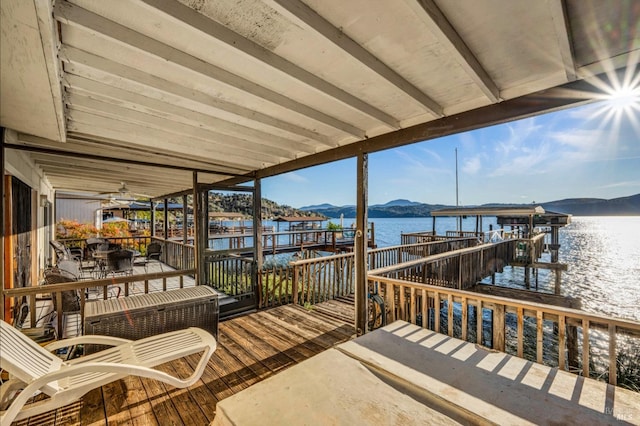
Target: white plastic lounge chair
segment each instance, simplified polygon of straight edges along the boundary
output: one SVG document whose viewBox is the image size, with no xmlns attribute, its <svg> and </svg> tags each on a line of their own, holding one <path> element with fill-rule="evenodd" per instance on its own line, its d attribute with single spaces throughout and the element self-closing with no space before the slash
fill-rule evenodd
<svg viewBox="0 0 640 426">
<path fill-rule="evenodd" d="M 91 390 L 130 375 L 155 379 L 179 388 L 187 387 L 195 383 L 201 376 L 208 361 L 217 347 L 215 338 L 205 330 L 193 328 L 162 334 L 134 341 L 106 336 L 89 335 L 58 341 L 44 347 L 39 346 L 21 332 L 4 321 L 0 321 L 0 367 L 10 373 L 11 379 L 0 387 L 0 424 L 8 426 L 13 421 L 22 419 L 72 403 Z M 192 375 L 184 380 L 152 368 L 163 363 L 202 351 L 202 355 Z M 49 351 L 80 344 L 96 344 L 114 346 L 96 353 L 64 362 Z M 25 405 L 31 396 L 42 391 L 51 398 Z"/>
</svg>

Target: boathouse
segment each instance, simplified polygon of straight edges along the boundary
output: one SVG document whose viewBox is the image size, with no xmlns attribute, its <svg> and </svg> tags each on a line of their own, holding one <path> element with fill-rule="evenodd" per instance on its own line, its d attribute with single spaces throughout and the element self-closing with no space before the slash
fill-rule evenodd
<svg viewBox="0 0 640 426">
<path fill-rule="evenodd" d="M 197 325 L 215 333 L 218 347 L 195 384 L 181 390 L 146 377 L 127 376 L 88 391 L 78 399 L 19 423 L 273 424 L 303 418 L 315 423 L 443 422 L 574 423 L 588 424 L 638 421 L 639 395 L 617 386 L 618 341 L 640 334 L 640 324 L 569 309 L 490 296 L 413 280 L 414 272 L 398 278 L 379 268 L 413 271 L 406 262 L 433 263 L 434 257 L 455 265 L 465 249 L 486 260 L 470 238 L 416 243 L 410 246 L 368 250 L 368 154 L 601 100 L 626 83 L 637 84 L 639 12 L 634 1 L 560 0 L 543 1 L 509 0 L 456 2 L 436 0 L 387 2 L 291 0 L 148 0 L 113 2 L 74 0 L 0 0 L 0 161 L 2 168 L 0 219 L 0 316 L 3 322 L 2 367 L 11 369 L 4 352 L 17 349 L 4 336 L 46 338 L 41 309 L 46 300 L 56 338 L 66 337 L 71 323 L 86 336 L 136 331 L 141 333 Z M 260 224 L 263 179 L 347 158 L 356 158 L 356 215 L 353 252 L 327 258 L 301 260 L 282 273 L 267 274 L 263 264 L 264 238 Z M 97 241 L 83 237 L 61 241 L 53 239 L 57 191 L 117 194 L 122 183 L 151 203 L 163 200 L 166 219 L 168 199 L 182 199 L 184 218 L 190 204 L 195 227 L 193 238 L 172 239 L 167 224 L 153 218 L 150 235 Z M 208 198 L 213 190 L 253 195 L 251 243 L 211 248 L 208 230 Z M 505 322 L 493 321 L 491 339 L 483 338 L 490 326 L 468 314 L 472 308 L 481 313 L 487 308 L 515 316 L 515 351 L 504 353 Z M 531 360 L 522 358 L 527 337 L 541 343 L 558 329 L 554 369 L 542 363 L 550 356 L 539 343 Z M 591 338 L 595 332 L 607 335 L 607 374 L 593 372 Z M 581 338 L 579 370 L 568 373 L 566 327 L 578 327 Z M 193 371 L 194 358 L 188 355 L 162 367 L 167 374 Z M 60 278 L 63 260 L 76 265 L 73 275 Z M 454 328 L 454 310 L 461 312 L 460 328 Z M 173 303 L 159 303 L 161 296 L 176 297 Z M 51 394 L 57 382 L 43 388 Z M 607 384 L 591 376 L 606 376 Z"/>
</svg>

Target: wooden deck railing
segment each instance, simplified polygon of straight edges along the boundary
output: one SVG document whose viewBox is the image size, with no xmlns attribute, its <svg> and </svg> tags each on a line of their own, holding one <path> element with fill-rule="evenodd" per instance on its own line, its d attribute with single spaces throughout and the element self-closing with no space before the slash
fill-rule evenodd
<svg viewBox="0 0 640 426">
<path fill-rule="evenodd" d="M 410 261 L 419 259 L 436 254 L 476 246 L 478 243 L 475 238 L 453 238 L 451 239 L 440 239 L 426 242 L 394 246 L 369 250 L 368 253 L 368 264 L 369 270 L 391 266 Z"/>
<path fill-rule="evenodd" d="M 504 266 L 514 260 L 515 248 L 522 240 L 507 240 L 496 243 L 492 243 L 440 253 L 370 271 L 371 274 L 409 281 L 461 289 L 470 287 L 484 278 L 502 270 Z"/>
<path fill-rule="evenodd" d="M 579 364 L 579 371 L 586 377 L 599 375 L 589 366 L 594 365 L 594 357 L 589 340 L 596 329 L 604 330 L 604 337 L 608 339 L 608 357 L 604 357 L 609 383 L 617 384 L 618 343 L 621 338 L 638 339 L 640 335 L 640 322 L 613 318 L 604 315 L 592 314 L 573 309 L 535 303 L 416 283 L 370 274 L 367 279 L 370 287 L 375 288 L 385 301 L 388 322 L 403 320 L 455 337 L 485 345 L 505 353 L 508 342 L 515 348 L 515 355 L 525 358 L 525 346 L 535 349 L 534 360 L 539 363 L 556 363 L 560 369 L 566 370 Z M 549 345 L 545 348 L 544 342 L 554 342 L 556 354 L 551 355 Z M 532 334 L 525 331 L 534 320 L 536 325 Z M 577 362 L 568 359 L 581 353 L 581 360 Z M 483 313 L 488 310 L 492 313 L 486 322 Z M 515 321 L 507 321 L 508 314 L 515 315 Z M 571 337 L 572 329 L 575 335 Z"/>
<path fill-rule="evenodd" d="M 132 283 L 143 282 L 142 293 L 146 294 L 150 292 L 150 281 L 162 280 L 161 285 L 162 292 L 168 289 L 168 279 L 178 278 L 178 288 L 183 288 L 185 277 L 193 276 L 195 270 L 180 270 L 157 273 L 112 277 L 106 279 L 90 280 L 83 280 L 66 283 L 34 286 L 9 289 L 5 289 L 3 293 L 4 299 L 2 303 L 14 297 L 17 305 L 22 304 L 23 298 L 29 307 L 30 325 L 35 326 L 37 322 L 36 295 L 53 295 L 57 303 L 53 308 L 57 313 L 58 330 L 62 330 L 63 313 L 67 313 L 63 308 L 63 302 L 62 292 L 69 291 L 77 292 L 80 299 L 80 312 L 82 323 L 84 322 L 84 310 L 85 304 L 90 302 L 86 295 L 97 292 L 104 300 L 110 297 L 110 290 L 117 286 L 121 286 L 123 296 L 129 296 Z"/>
<path fill-rule="evenodd" d="M 322 229 L 311 229 L 273 232 L 268 230 L 262 234 L 262 244 L 264 252 L 271 252 L 275 253 L 281 250 L 293 248 L 303 248 L 311 246 L 322 246 L 334 250 L 339 246 L 352 245 L 354 240 L 354 230 L 350 229 L 336 230 Z M 244 232 L 240 233 L 222 233 L 209 236 L 209 248 L 215 250 L 221 251 L 236 252 L 245 251 L 253 246 L 253 234 Z M 370 225 L 369 232 L 370 238 L 373 238 L 374 232 L 373 224 Z M 374 245 L 373 240 L 370 245 Z"/>
<path fill-rule="evenodd" d="M 276 306 L 289 303 L 312 304 L 346 295 L 354 290 L 354 253 L 348 253 L 295 261 L 286 266 L 265 269 L 262 273 L 260 288 L 260 307 Z M 436 241 L 400 246 L 372 249 L 367 252 L 369 268 L 395 265 L 401 263 L 452 250 L 474 246 L 478 241 L 474 238 L 462 238 L 460 239 L 445 239 Z"/>
<path fill-rule="evenodd" d="M 220 254 L 213 252 L 204 255 L 203 263 L 204 261 L 203 270 L 204 275 L 201 279 L 201 282 L 211 286 L 231 297 L 239 297 L 243 295 L 252 294 L 254 290 L 252 275 L 253 267 L 253 263 L 252 259 L 229 255 Z"/>
<path fill-rule="evenodd" d="M 165 240 L 154 238 L 154 241 L 160 242 L 164 248 L 161 260 L 168 265 L 176 269 L 191 269 L 195 268 L 195 249 L 193 244 L 185 244 L 181 241 L 169 240 Z"/>
<path fill-rule="evenodd" d="M 143 251 L 153 238 L 149 236 L 131 236 L 129 237 L 99 237 L 114 244 L 118 244 L 124 248 L 128 248 Z M 64 239 L 56 239 L 68 247 L 81 249 L 86 257 L 86 239 L 70 238 Z"/>
</svg>

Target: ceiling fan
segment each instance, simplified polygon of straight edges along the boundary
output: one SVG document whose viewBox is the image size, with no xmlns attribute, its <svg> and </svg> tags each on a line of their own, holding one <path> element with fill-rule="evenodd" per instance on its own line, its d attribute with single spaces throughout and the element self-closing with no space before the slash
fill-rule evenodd
<svg viewBox="0 0 640 426">
<path fill-rule="evenodd" d="M 130 192 L 126 185 L 126 182 L 121 182 L 121 186 L 115 191 L 101 192 L 96 195 L 108 195 L 108 197 L 101 200 L 102 207 L 112 206 L 119 205 L 128 205 L 137 200 L 133 197 L 134 193 Z M 144 195 L 142 194 L 134 194 L 137 195 Z"/>
</svg>

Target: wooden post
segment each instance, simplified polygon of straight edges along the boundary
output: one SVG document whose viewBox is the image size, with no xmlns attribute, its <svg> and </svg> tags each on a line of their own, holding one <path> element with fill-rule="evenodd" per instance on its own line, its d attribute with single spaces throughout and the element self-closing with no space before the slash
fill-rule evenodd
<svg viewBox="0 0 640 426">
<path fill-rule="evenodd" d="M 467 298 L 463 296 L 462 301 L 462 326 L 461 339 L 465 341 L 467 341 L 468 319 L 468 313 Z"/>
<path fill-rule="evenodd" d="M 187 196 L 186 193 L 183 197 L 183 226 L 182 224 L 183 232 L 182 263 L 182 267 L 185 269 L 189 268 L 188 261 L 188 255 L 186 247 L 188 243 L 188 213 Z"/>
<path fill-rule="evenodd" d="M 441 307 L 440 294 L 436 292 L 435 291 L 434 298 L 434 331 L 438 333 L 440 332 L 440 313 Z"/>
<path fill-rule="evenodd" d="M 610 324 L 609 327 L 609 384 L 616 386 L 617 384 L 617 362 L 616 339 L 616 324 Z"/>
<path fill-rule="evenodd" d="M 368 238 L 367 234 L 368 222 L 368 155 L 365 153 L 360 153 L 357 158 L 357 185 L 356 230 L 354 246 L 355 250 L 355 270 L 356 274 L 355 291 L 355 325 L 357 336 L 366 333 L 367 325 L 367 254 Z"/>
<path fill-rule="evenodd" d="M 169 231 L 168 204 L 168 199 L 164 197 L 164 221 L 163 226 L 164 238 L 166 241 L 169 237 Z"/>
<path fill-rule="evenodd" d="M 156 218 L 155 211 L 156 213 L 155 205 L 152 199 L 149 199 L 150 207 L 150 231 L 151 239 L 152 241 L 155 236 L 156 238 L 155 219 Z"/>
<path fill-rule="evenodd" d="M 567 341 L 568 363 L 570 371 L 578 368 L 579 364 L 578 360 L 579 358 L 578 343 L 578 334 L 577 327 L 573 325 L 567 325 Z"/>
<path fill-rule="evenodd" d="M 11 320 L 5 317 L 5 303 L 6 303 L 4 295 L 5 277 L 4 251 L 5 237 L 5 155 L 5 128 L 0 126 L 0 278 L 2 282 L 0 285 L 0 319 L 5 320 Z"/>
<path fill-rule="evenodd" d="M 560 314 L 558 322 L 558 352 L 559 350 L 558 359 L 558 366 L 560 370 L 566 370 L 566 356 L 565 352 L 566 340 L 565 335 L 566 337 L 566 329 L 565 316 Z"/>
<path fill-rule="evenodd" d="M 202 208 L 202 201 L 200 197 L 197 172 L 193 171 L 193 203 L 194 225 L 195 229 L 194 236 L 194 255 L 195 281 L 196 285 L 204 284 L 202 274 L 203 270 L 202 265 L 202 258 L 203 254 L 201 244 L 202 238 L 205 232 L 209 233 L 206 226 L 203 230 L 202 221 L 202 217 L 203 213 Z"/>
<path fill-rule="evenodd" d="M 493 312 L 493 336 L 492 338 L 493 342 L 492 349 L 504 352 L 505 348 L 505 305 L 495 305 Z"/>
<path fill-rule="evenodd" d="M 254 274 L 255 284 L 255 291 L 261 291 L 262 286 L 261 285 L 263 261 L 262 232 L 262 222 L 261 213 L 262 209 L 261 198 L 261 183 L 260 179 L 255 179 L 254 182 L 253 207 L 253 232 L 254 248 L 255 270 Z M 259 297 L 256 297 L 256 310 L 258 307 Z"/>
<path fill-rule="evenodd" d="M 483 314 L 482 301 L 478 299 L 476 309 L 476 344 L 482 346 L 483 334 Z"/>
<path fill-rule="evenodd" d="M 589 378 L 589 360 L 590 350 L 589 333 L 589 329 L 590 323 L 588 319 L 583 318 L 582 321 L 582 371 L 585 378 Z"/>
<path fill-rule="evenodd" d="M 293 267 L 292 286 L 293 300 L 293 304 L 296 305 L 299 303 L 298 288 L 298 268 L 299 267 L 295 266 Z"/>
</svg>

